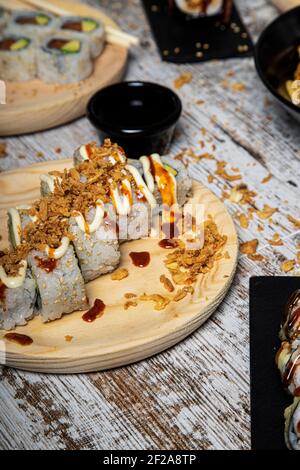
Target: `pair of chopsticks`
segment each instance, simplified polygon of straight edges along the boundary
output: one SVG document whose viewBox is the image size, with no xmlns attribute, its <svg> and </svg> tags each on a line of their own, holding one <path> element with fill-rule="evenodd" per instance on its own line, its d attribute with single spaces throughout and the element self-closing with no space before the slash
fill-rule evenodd
<svg viewBox="0 0 300 470">
<path fill-rule="evenodd" d="M 57 15 L 62 16 L 70 15 L 73 16 L 89 16 L 99 20 L 104 24 L 106 35 L 106 41 L 109 43 L 119 45 L 128 48 L 132 46 L 137 46 L 139 43 L 139 39 L 135 36 L 131 35 L 120 30 L 115 24 L 115 23 L 99 10 L 85 4 L 70 0 L 12 0 L 9 1 L 5 0 L 0 0 L 0 4 L 9 9 L 22 9 L 22 3 L 26 7 L 32 7 L 50 12 Z"/>
</svg>

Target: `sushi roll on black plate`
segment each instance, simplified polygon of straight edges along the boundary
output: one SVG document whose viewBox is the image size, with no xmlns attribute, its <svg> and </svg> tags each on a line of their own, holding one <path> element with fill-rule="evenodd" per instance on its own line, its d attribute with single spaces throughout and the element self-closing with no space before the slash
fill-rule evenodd
<svg viewBox="0 0 300 470">
<path fill-rule="evenodd" d="M 64 33 L 72 38 L 77 37 L 80 39 L 85 39 L 88 41 L 90 49 L 91 57 L 94 58 L 98 57 L 101 53 L 104 47 L 105 37 L 105 32 L 102 23 L 92 18 L 82 17 L 67 17 L 63 16 L 58 23 L 57 29 L 60 34 Z"/>
<path fill-rule="evenodd" d="M 293 404 L 285 410 L 285 439 L 287 447 L 291 450 L 300 450 L 300 398 L 295 398 Z"/>
<path fill-rule="evenodd" d="M 0 79 L 8 81 L 24 81 L 34 79 L 36 76 L 36 57 L 34 40 L 26 35 L 19 35 L 12 33 L 7 33 L 0 37 Z"/>
<path fill-rule="evenodd" d="M 8 251 L 6 252 L 0 252 L 0 328 L 7 330 L 13 329 L 17 326 L 21 326 L 26 325 L 27 321 L 33 318 L 37 292 L 35 283 L 30 270 L 27 265 L 27 260 L 22 258 L 22 253 L 12 253 Z"/>
<path fill-rule="evenodd" d="M 61 36 L 57 33 L 56 35 L 47 37 L 43 42 L 41 46 L 37 51 L 37 67 L 38 77 L 43 81 L 47 83 L 58 83 L 65 84 L 78 82 L 85 79 L 90 76 L 93 70 L 93 64 L 90 56 L 89 45 L 87 41 L 74 36 L 70 37 Z"/>
</svg>

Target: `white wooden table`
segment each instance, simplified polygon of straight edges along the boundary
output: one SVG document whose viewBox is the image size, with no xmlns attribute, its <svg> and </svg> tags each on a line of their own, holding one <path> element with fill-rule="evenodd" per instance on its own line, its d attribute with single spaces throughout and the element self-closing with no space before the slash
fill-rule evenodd
<svg viewBox="0 0 300 470">
<path fill-rule="evenodd" d="M 173 80 L 183 72 L 192 72 L 193 80 L 178 91 L 183 103 L 184 111 L 171 153 L 176 155 L 184 148 L 192 148 L 196 154 L 212 152 L 217 160 L 226 160 L 228 169 L 238 167 L 245 183 L 259 194 L 255 200 L 259 209 L 265 204 L 280 209 L 270 220 L 261 221 L 265 231 L 257 232 L 257 217 L 246 230 L 238 227 L 241 242 L 259 238 L 258 252 L 268 258 L 263 262 L 250 261 L 245 255 L 241 256 L 233 286 L 218 310 L 206 324 L 183 342 L 164 353 L 131 366 L 105 372 L 72 376 L 43 375 L 2 368 L 0 388 L 0 448 L 9 449 L 248 449 L 250 445 L 248 289 L 250 275 L 282 275 L 280 264 L 285 259 L 295 259 L 300 237 L 296 227 L 287 220 L 287 215 L 291 214 L 299 219 L 300 151 L 299 125 L 274 103 L 257 77 L 252 59 L 247 59 L 179 66 L 161 62 L 147 24 L 139 0 L 103 1 L 89 3 L 101 5 L 123 28 L 142 37 L 143 48 L 132 51 L 126 79 L 143 79 L 173 86 Z M 7 145 L 8 156 L 0 159 L 0 170 L 5 170 L 44 160 L 69 157 L 75 147 L 82 143 L 95 139 L 95 132 L 85 118 L 63 127 L 32 135 L 2 139 Z M 275 17 L 278 12 L 265 0 L 239 0 L 238 5 L 251 34 L 256 38 L 265 25 Z M 216 169 L 216 160 L 203 159 L 188 166 L 192 176 L 210 187 L 221 198 L 225 181 L 217 175 L 209 185 L 206 177 Z M 267 241 L 277 231 L 285 243 L 281 246 L 270 246 Z M 227 200 L 228 210 L 234 215 L 241 207 Z M 242 91 L 234 91 L 233 83 L 243 83 L 247 88 Z M 270 172 L 273 177 L 266 183 L 260 183 Z M 227 191 L 237 183 L 229 182 Z M 202 149 L 199 141 L 206 141 Z"/>
</svg>

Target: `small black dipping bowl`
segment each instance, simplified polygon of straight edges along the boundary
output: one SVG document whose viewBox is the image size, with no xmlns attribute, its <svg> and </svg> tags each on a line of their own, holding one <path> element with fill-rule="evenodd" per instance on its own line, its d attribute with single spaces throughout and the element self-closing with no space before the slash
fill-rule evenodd
<svg viewBox="0 0 300 470">
<path fill-rule="evenodd" d="M 98 131 L 102 141 L 106 136 L 123 147 L 129 158 L 138 158 L 142 155 L 158 152 L 162 154 L 166 151 L 174 133 L 175 126 L 181 114 L 182 106 L 179 97 L 170 89 L 154 83 L 135 81 L 129 81 L 109 86 L 97 92 L 90 100 L 87 107 L 87 115 L 90 121 Z"/>
<path fill-rule="evenodd" d="M 285 81 L 293 79 L 294 73 L 299 62 L 299 56 L 297 52 L 297 48 L 300 44 L 300 6 L 290 10 L 273 21 L 262 33 L 256 45 L 255 52 L 255 62 L 258 74 L 267 88 L 277 100 L 294 118 L 300 122 L 300 108 L 292 103 L 285 88 Z"/>
</svg>

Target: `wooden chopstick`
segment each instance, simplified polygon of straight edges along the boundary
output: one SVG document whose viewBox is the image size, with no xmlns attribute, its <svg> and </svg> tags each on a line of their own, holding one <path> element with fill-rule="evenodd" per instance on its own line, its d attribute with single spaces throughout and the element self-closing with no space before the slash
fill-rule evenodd
<svg viewBox="0 0 300 470">
<path fill-rule="evenodd" d="M 282 11 L 286 11 L 297 6 L 300 6 L 300 0 L 272 0 L 272 2 L 278 9 Z"/>
<path fill-rule="evenodd" d="M 54 14 L 61 16 L 71 15 L 74 16 L 90 16 L 101 21 L 104 25 L 105 29 L 107 42 L 125 47 L 135 46 L 139 44 L 139 40 L 137 37 L 121 31 L 118 27 L 112 20 L 99 10 L 90 6 L 75 1 L 67 0 L 24 0 L 21 2 L 18 0 L 10 0 L 10 2 L 5 1 L 7 8 L 15 9 L 10 4 L 15 2 L 19 4 L 22 3 L 25 5 L 48 11 Z M 0 0 L 1 3 L 4 0 Z M 18 6 L 19 10 L 20 6 Z"/>
</svg>

